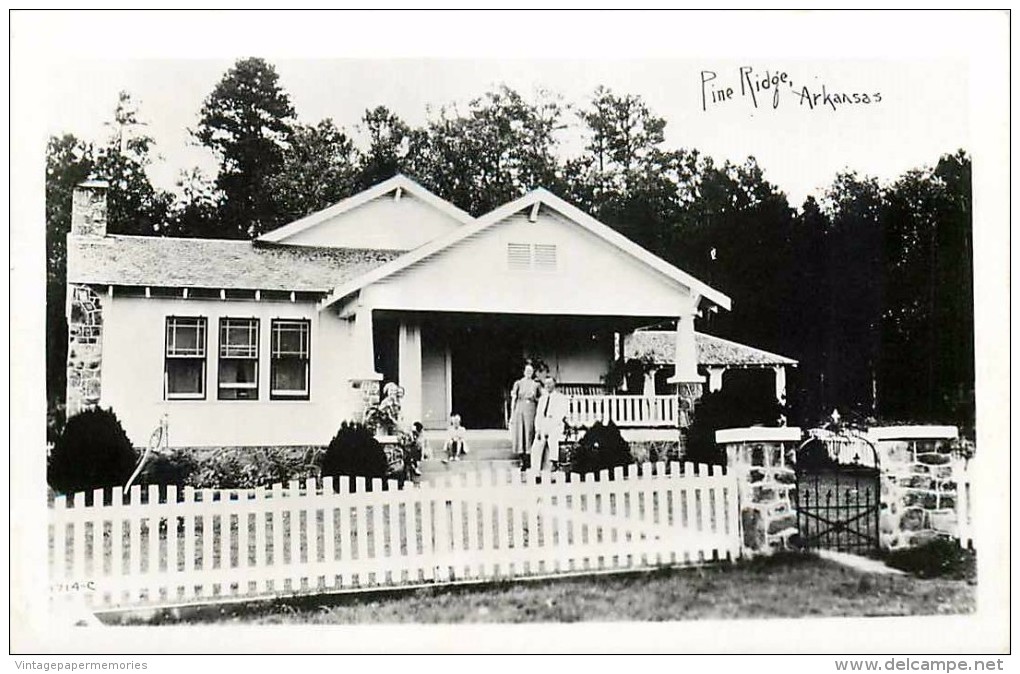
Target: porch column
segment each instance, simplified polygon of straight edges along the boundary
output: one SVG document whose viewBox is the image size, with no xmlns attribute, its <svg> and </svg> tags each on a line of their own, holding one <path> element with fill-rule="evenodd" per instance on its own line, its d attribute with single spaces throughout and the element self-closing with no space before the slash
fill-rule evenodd
<svg viewBox="0 0 1020 674">
<path fill-rule="evenodd" d="M 779 366 L 774 366 L 775 378 L 775 397 L 780 404 L 785 404 L 786 402 L 787 391 L 786 378 L 786 367 L 781 365 Z"/>
<path fill-rule="evenodd" d="M 643 396 L 648 397 L 654 397 L 656 393 L 655 384 L 655 375 L 657 371 L 657 368 L 653 368 L 648 372 L 644 374 L 644 385 Z"/>
<path fill-rule="evenodd" d="M 697 373 L 697 351 L 694 327 L 694 319 L 700 297 L 694 296 L 688 310 L 681 313 L 677 319 L 675 357 L 675 375 L 668 380 L 672 384 L 702 384 L 705 378 Z"/>
<path fill-rule="evenodd" d="M 726 367 L 708 367 L 708 386 L 709 392 L 716 392 L 721 390 L 723 386 L 723 375 L 725 371 Z"/>
<path fill-rule="evenodd" d="M 402 406 L 402 415 L 406 423 L 410 424 L 416 421 L 421 421 L 423 411 L 422 404 L 422 349 L 420 324 L 414 322 L 402 321 L 399 328 L 398 359 L 398 375 L 400 384 L 404 389 L 405 393 Z"/>
<path fill-rule="evenodd" d="M 354 343 L 352 356 L 353 364 L 351 379 L 364 380 L 381 380 L 383 376 L 375 371 L 373 319 L 371 306 L 364 304 L 359 304 L 356 309 L 353 327 L 353 339 Z"/>
</svg>

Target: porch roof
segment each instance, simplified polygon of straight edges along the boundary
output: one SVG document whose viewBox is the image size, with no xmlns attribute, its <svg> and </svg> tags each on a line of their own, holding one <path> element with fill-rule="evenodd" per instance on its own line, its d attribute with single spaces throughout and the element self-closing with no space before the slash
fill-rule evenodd
<svg viewBox="0 0 1020 674">
<path fill-rule="evenodd" d="M 733 367 L 754 367 L 783 365 L 796 366 L 798 361 L 760 349 L 696 331 L 695 338 L 699 365 Z M 650 357 L 652 361 L 658 364 L 675 364 L 676 333 L 671 331 L 639 330 L 627 335 L 624 348 L 625 358 L 639 358 Z"/>
<path fill-rule="evenodd" d="M 325 248 L 260 244 L 245 240 L 202 239 L 169 237 L 110 235 L 103 237 L 87 237 L 71 235 L 68 239 L 68 283 L 164 287 L 192 287 L 327 292 L 338 284 L 358 276 L 403 254 L 399 251 Z"/>
</svg>

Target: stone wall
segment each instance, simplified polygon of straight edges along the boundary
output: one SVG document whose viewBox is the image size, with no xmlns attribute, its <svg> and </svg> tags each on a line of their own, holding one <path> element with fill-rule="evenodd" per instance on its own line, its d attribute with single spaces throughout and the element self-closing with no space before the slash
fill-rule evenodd
<svg viewBox="0 0 1020 674">
<path fill-rule="evenodd" d="M 793 469 L 795 454 L 800 438 L 800 428 L 756 428 L 728 429 L 717 432 L 715 441 L 725 448 L 728 470 L 738 475 L 741 513 L 742 545 L 747 555 L 766 554 L 789 547 L 791 536 L 797 534 L 797 518 L 790 499 L 790 492 L 796 488 L 796 474 Z"/>
<path fill-rule="evenodd" d="M 365 413 L 370 407 L 379 403 L 381 399 L 380 395 L 381 385 L 380 380 L 370 379 L 353 379 L 349 381 L 351 400 L 350 408 L 352 421 L 362 422 L 365 417 Z"/>
<path fill-rule="evenodd" d="M 98 404 L 101 394 L 102 342 L 103 319 L 101 298 L 93 289 L 83 285 L 73 285 L 68 287 L 69 299 L 66 412 L 68 418 L 81 411 Z"/>
<path fill-rule="evenodd" d="M 961 499 L 967 499 L 969 484 L 968 462 L 957 451 L 956 443 L 946 439 L 890 439 L 876 442 L 882 470 L 881 479 L 880 544 L 883 549 L 892 550 L 920 545 L 937 538 L 961 538 L 960 524 Z"/>
</svg>

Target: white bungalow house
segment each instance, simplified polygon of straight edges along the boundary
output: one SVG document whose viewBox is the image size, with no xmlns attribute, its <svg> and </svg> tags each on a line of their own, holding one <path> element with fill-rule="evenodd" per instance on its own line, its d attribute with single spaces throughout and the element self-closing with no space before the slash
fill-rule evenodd
<svg viewBox="0 0 1020 674">
<path fill-rule="evenodd" d="M 387 380 L 405 388 L 404 417 L 442 428 L 452 410 L 460 414 L 468 428 L 500 428 L 504 422 L 504 397 L 526 358 L 540 359 L 575 397 L 573 412 L 581 422 L 610 417 L 624 424 L 679 425 L 678 399 L 698 395 L 701 385 L 694 319 L 711 307 L 730 309 L 730 298 L 637 245 L 546 190 L 539 189 L 476 219 L 405 177 L 397 176 L 324 210 L 249 241 L 107 235 L 105 184 L 88 182 L 75 191 L 71 233 L 68 237 L 68 415 L 93 404 L 114 409 L 132 441 L 141 446 L 166 414 L 172 446 L 320 445 L 327 443 L 343 419 L 359 419 Z M 615 396 L 600 385 L 612 361 L 623 353 L 624 337 L 639 327 L 673 322 L 673 358 L 667 395 Z"/>
</svg>

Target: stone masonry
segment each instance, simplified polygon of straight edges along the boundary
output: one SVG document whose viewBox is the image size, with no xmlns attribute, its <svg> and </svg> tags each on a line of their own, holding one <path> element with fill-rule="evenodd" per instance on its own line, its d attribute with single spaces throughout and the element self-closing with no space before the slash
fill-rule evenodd
<svg viewBox="0 0 1020 674">
<path fill-rule="evenodd" d="M 66 405 L 68 417 L 98 404 L 101 394 L 102 336 L 103 319 L 101 297 L 91 288 L 84 285 L 71 285 L 69 291 L 67 377 Z"/>
<path fill-rule="evenodd" d="M 960 523 L 961 499 L 966 499 L 969 480 L 967 475 L 968 463 L 959 453 L 955 427 L 943 433 L 944 437 L 932 437 L 940 427 L 904 427 L 895 429 L 874 428 L 869 433 L 876 445 L 882 468 L 881 481 L 880 544 L 883 549 L 892 550 L 920 545 L 937 538 L 960 538 Z"/>
<path fill-rule="evenodd" d="M 790 492 L 796 488 L 796 474 L 793 469 L 795 452 L 801 437 L 800 429 L 793 427 L 774 428 L 755 427 L 719 430 L 716 434 L 716 443 L 725 447 L 728 469 L 738 475 L 740 494 L 742 545 L 747 554 L 766 554 L 788 547 L 790 537 L 797 533 L 797 517 L 791 503 Z"/>
</svg>

